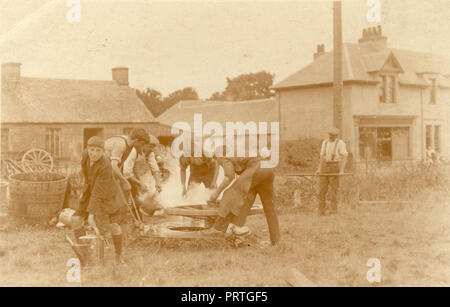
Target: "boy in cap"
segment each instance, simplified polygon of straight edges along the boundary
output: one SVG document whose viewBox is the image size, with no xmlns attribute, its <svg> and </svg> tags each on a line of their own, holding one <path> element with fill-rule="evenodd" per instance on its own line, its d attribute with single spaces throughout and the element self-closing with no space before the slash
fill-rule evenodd
<svg viewBox="0 0 450 307">
<path fill-rule="evenodd" d="M 124 222 L 127 210 L 126 202 L 119 184 L 115 179 L 113 170 L 111 164 L 104 155 L 104 140 L 97 136 L 93 136 L 88 140 L 87 149 L 83 152 L 81 164 L 83 174 L 85 178 L 85 186 L 80 201 L 79 208 L 73 215 L 71 219 L 71 224 L 75 237 L 78 241 L 80 237 L 86 234 L 83 225 L 85 220 L 89 214 L 93 214 L 95 223 L 102 234 L 109 232 L 111 233 L 116 255 L 116 263 L 122 263 L 122 229 L 120 225 Z"/>
<path fill-rule="evenodd" d="M 336 128 L 331 128 L 328 132 L 328 138 L 323 141 L 320 153 L 320 158 L 319 167 L 316 174 L 320 176 L 319 193 L 319 215 L 325 215 L 326 197 L 330 186 L 331 200 L 331 214 L 336 214 L 337 212 L 338 195 L 339 185 L 339 175 L 343 174 L 347 159 L 348 154 L 345 143 L 341 140 L 337 138 L 340 130 Z M 329 176 L 325 176 L 320 174 L 334 174 Z"/>
</svg>

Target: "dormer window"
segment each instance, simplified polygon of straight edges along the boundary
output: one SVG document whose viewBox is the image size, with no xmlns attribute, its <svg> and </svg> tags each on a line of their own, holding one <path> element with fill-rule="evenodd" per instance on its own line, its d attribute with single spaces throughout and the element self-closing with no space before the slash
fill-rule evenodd
<svg viewBox="0 0 450 307">
<path fill-rule="evenodd" d="M 436 79 L 432 78 L 434 79 L 430 79 L 431 84 L 430 99 L 430 104 L 436 104 L 436 91 L 437 93 Z"/>
<path fill-rule="evenodd" d="M 381 80 L 379 93 L 380 93 L 379 99 L 380 103 L 396 103 L 397 101 L 397 78 L 395 74 L 383 74 L 381 75 L 380 76 Z"/>
</svg>

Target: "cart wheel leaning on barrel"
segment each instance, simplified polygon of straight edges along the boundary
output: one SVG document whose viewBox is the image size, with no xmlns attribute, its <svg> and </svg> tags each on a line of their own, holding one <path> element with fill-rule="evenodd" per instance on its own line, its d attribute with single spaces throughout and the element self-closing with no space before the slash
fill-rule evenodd
<svg viewBox="0 0 450 307">
<path fill-rule="evenodd" d="M 38 148 L 33 148 L 26 151 L 23 155 L 21 161 L 22 163 L 30 168 L 34 171 L 46 171 L 51 172 L 53 168 L 53 159 L 51 155 L 46 151 L 42 149 Z"/>
</svg>

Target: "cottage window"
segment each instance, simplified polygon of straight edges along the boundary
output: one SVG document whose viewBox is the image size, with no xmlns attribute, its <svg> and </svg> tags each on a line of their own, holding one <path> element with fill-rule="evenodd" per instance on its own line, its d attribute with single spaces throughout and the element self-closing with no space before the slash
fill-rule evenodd
<svg viewBox="0 0 450 307">
<path fill-rule="evenodd" d="M 436 91 L 437 93 L 436 79 L 430 79 L 431 83 L 430 100 L 430 104 L 436 104 Z"/>
<path fill-rule="evenodd" d="M 434 148 L 435 152 L 440 152 L 440 126 L 438 125 L 437 124 L 434 128 Z"/>
<path fill-rule="evenodd" d="M 1 153 L 3 154 L 9 151 L 9 128 L 2 128 L 1 131 Z"/>
<path fill-rule="evenodd" d="M 430 125 L 426 125 L 426 146 L 425 144 L 426 149 L 432 148 L 431 137 L 431 132 L 432 126 Z"/>
<path fill-rule="evenodd" d="M 59 128 L 49 128 L 47 129 L 46 130 L 46 135 L 45 139 L 46 149 L 53 157 L 61 157 L 62 153 L 61 131 L 61 129 Z"/>
</svg>

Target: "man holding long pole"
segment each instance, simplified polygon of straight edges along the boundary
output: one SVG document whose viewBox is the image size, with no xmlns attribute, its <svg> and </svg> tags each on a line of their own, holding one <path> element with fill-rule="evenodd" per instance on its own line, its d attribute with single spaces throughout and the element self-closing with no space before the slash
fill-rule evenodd
<svg viewBox="0 0 450 307">
<path fill-rule="evenodd" d="M 326 197 L 328 192 L 328 188 L 330 187 L 331 199 L 331 214 L 337 214 L 337 206 L 339 198 L 339 185 L 340 177 L 344 172 L 348 154 L 344 141 L 337 138 L 339 131 L 337 128 L 331 128 L 328 133 L 329 137 L 323 141 L 321 149 L 319 167 L 316 174 L 320 176 L 319 195 L 319 215 L 325 215 L 326 203 Z"/>
</svg>

